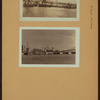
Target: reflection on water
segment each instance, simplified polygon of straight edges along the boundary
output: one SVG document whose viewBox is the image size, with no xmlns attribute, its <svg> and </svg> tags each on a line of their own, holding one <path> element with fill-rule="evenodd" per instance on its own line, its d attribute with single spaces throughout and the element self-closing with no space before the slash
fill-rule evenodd
<svg viewBox="0 0 100 100">
<path fill-rule="evenodd" d="M 76 16 L 76 9 L 71 9 L 63 8 L 49 7 L 23 7 L 23 17 L 64 17 L 75 18 Z"/>
</svg>

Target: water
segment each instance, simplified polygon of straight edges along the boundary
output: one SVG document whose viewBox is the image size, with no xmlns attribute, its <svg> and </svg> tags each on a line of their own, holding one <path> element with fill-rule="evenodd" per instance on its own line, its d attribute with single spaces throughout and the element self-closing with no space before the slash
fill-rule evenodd
<svg viewBox="0 0 100 100">
<path fill-rule="evenodd" d="M 77 55 L 73 54 L 69 54 L 71 55 L 67 54 L 65 55 L 23 55 L 22 58 L 22 64 L 75 64 L 75 56 Z"/>
<path fill-rule="evenodd" d="M 23 17 L 60 17 L 71 18 L 75 18 L 76 16 L 76 9 L 70 9 L 64 8 L 50 7 L 23 7 Z"/>
</svg>

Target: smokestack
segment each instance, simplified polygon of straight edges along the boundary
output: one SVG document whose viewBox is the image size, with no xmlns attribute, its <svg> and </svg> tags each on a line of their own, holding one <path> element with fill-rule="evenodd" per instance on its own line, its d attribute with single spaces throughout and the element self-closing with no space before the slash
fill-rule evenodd
<svg viewBox="0 0 100 100">
<path fill-rule="evenodd" d="M 52 50 L 53 52 L 54 48 L 52 45 Z"/>
</svg>

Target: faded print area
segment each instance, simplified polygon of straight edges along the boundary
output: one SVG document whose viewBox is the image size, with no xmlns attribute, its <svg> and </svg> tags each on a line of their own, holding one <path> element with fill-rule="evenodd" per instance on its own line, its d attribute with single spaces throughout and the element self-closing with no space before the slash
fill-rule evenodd
<svg viewBox="0 0 100 100">
<path fill-rule="evenodd" d="M 75 44 L 75 30 L 24 30 L 23 28 L 22 33 L 22 64 L 75 64 L 76 49 Z"/>
<path fill-rule="evenodd" d="M 23 17 L 53 17 L 57 18 L 55 17 L 59 18 L 61 17 L 68 18 L 76 18 L 77 14 L 77 0 L 23 0 Z"/>
</svg>

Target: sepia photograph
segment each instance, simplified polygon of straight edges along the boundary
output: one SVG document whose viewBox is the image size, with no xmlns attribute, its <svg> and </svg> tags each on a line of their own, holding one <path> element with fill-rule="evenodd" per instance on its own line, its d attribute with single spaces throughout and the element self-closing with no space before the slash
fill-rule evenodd
<svg viewBox="0 0 100 100">
<path fill-rule="evenodd" d="M 79 65 L 79 28 L 46 28 L 37 28 L 33 27 L 35 28 L 20 28 L 20 61 L 20 65 L 24 65 L 28 67 L 29 66 L 33 67 L 38 66 L 47 66 L 48 68 L 48 65 L 53 67 L 55 65 L 59 66 L 59 67 L 64 65 L 65 67 L 72 66 L 72 67 L 78 65 Z M 76 66 L 78 67 L 80 66 Z"/>
<path fill-rule="evenodd" d="M 24 21 L 79 21 L 79 0 L 21 0 L 20 5 L 21 10 L 20 8 L 20 10 L 21 20 Z"/>
</svg>

